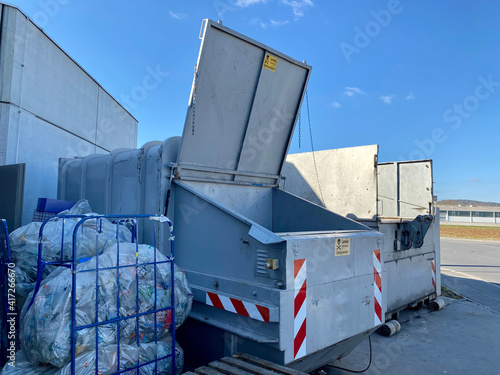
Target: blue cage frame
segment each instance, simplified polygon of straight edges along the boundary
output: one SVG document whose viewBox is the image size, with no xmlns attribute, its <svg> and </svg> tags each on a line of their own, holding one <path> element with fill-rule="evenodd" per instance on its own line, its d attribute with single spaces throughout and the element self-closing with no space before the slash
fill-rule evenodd
<svg viewBox="0 0 500 375">
<path fill-rule="evenodd" d="M 98 329 L 104 325 L 117 324 L 116 342 L 117 348 L 117 371 L 112 374 L 133 373 L 139 374 L 142 367 L 154 364 L 154 374 L 158 372 L 158 362 L 171 357 L 171 373 L 176 374 L 175 308 L 175 293 L 174 236 L 172 222 L 166 217 L 162 215 L 57 215 L 45 220 L 42 224 L 39 231 L 37 278 L 35 289 L 26 311 L 31 308 L 41 284 L 45 267 L 49 265 L 66 267 L 71 269 L 72 278 L 71 285 L 71 373 L 76 374 L 76 338 L 79 330 L 95 328 L 95 373 L 99 374 L 99 340 Z M 154 360 L 146 361 L 124 369 L 120 369 L 120 323 L 129 319 L 136 319 L 136 344 L 140 349 L 139 317 L 147 315 L 154 315 L 154 342 L 158 349 L 158 328 L 157 313 L 170 311 L 170 323 L 171 353 L 158 358 L 158 350 L 156 350 Z M 147 263 L 139 263 L 138 253 L 139 249 L 138 236 L 138 228 L 141 221 L 145 226 L 148 219 L 153 226 L 154 240 L 153 246 L 158 252 L 157 242 L 160 225 L 169 225 L 170 257 L 166 253 L 167 261 L 158 261 L 154 250 L 154 261 Z M 95 272 L 96 278 L 96 321 L 92 324 L 78 326 L 76 321 L 77 283 L 77 275 L 86 272 Z M 99 322 L 99 271 L 115 270 L 117 279 L 117 317 Z M 96 238 L 96 267 L 91 269 L 79 270 L 77 266 L 91 258 L 78 259 L 77 249 L 79 230 L 87 222 L 95 220 Z M 108 267 L 99 267 L 99 257 L 103 249 L 98 249 L 98 238 L 103 219 L 111 221 L 116 227 L 117 253 L 116 266 Z M 120 316 L 120 292 L 120 269 L 135 267 L 136 286 L 135 307 L 135 313 L 127 316 Z M 62 220 L 61 252 L 60 259 L 56 261 L 44 261 L 43 256 L 43 232 L 47 223 L 54 220 Z M 146 311 L 140 311 L 139 300 L 139 276 L 138 267 L 152 266 L 154 270 L 154 309 Z M 170 263 L 170 271 L 171 305 L 160 307 L 157 304 L 157 264 Z M 120 225 L 127 225 L 132 233 L 131 241 L 136 247 L 136 260 L 135 264 L 120 265 L 120 246 L 119 237 Z M 73 230 L 72 239 L 72 250 L 71 259 L 64 260 L 64 233 L 65 219 L 80 219 Z"/>
</svg>

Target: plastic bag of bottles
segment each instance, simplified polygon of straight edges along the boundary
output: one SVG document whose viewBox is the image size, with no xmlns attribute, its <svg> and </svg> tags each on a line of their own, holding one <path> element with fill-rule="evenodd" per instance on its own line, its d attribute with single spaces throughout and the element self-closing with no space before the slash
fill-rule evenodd
<svg viewBox="0 0 500 375">
<path fill-rule="evenodd" d="M 138 347 L 134 345 L 120 345 L 120 369 L 117 368 L 118 359 L 117 352 L 117 345 L 108 345 L 99 347 L 97 360 L 98 362 L 98 373 L 104 375 L 111 374 L 141 365 L 155 360 L 155 354 L 159 358 L 172 355 L 172 346 L 170 340 L 163 340 L 156 343 L 148 343 L 142 344 Z M 96 351 L 86 352 L 76 357 L 75 364 L 75 374 L 80 375 L 94 375 L 96 368 Z M 158 360 L 156 364 L 154 362 L 140 367 L 139 374 L 149 375 L 157 374 L 172 375 L 172 357 L 168 357 L 163 359 Z M 175 349 L 176 354 L 175 373 L 177 375 L 182 373 L 184 358 L 184 354 L 182 349 L 177 342 Z M 71 375 L 71 363 L 58 371 L 55 375 Z M 135 373 L 135 369 L 132 373 Z"/>
<path fill-rule="evenodd" d="M 77 331 L 76 340 L 76 348 L 77 354 L 95 349 L 96 335 L 100 345 L 109 345 L 116 344 L 119 333 L 121 344 L 136 344 L 138 336 L 140 344 L 156 341 L 164 339 L 168 336 L 172 317 L 171 310 L 161 310 L 171 305 L 171 262 L 165 262 L 169 259 L 149 245 L 139 245 L 128 243 L 120 243 L 107 248 L 101 255 L 94 257 L 77 267 L 75 317 L 77 327 L 86 326 L 96 323 L 96 312 L 98 321 L 104 323 L 97 327 L 85 328 Z M 31 307 L 26 303 L 21 314 L 21 346 L 33 365 L 46 364 L 62 367 L 69 363 L 71 358 L 71 340 L 72 274 L 69 268 L 59 267 L 43 281 Z M 175 266 L 175 327 L 181 326 L 191 310 L 193 296 L 185 275 L 181 269 Z M 139 313 L 146 313 L 137 318 L 128 318 L 117 323 L 108 321 Z M 33 291 L 27 299 L 32 300 Z M 156 309 L 161 311 L 147 313 Z"/>
<path fill-rule="evenodd" d="M 23 306 L 28 294 L 34 289 L 38 270 L 39 233 L 42 223 L 38 222 L 33 222 L 13 231 L 10 236 L 11 251 L 16 274 L 16 294 L 19 306 Z M 116 225 L 103 218 L 86 220 L 78 231 L 76 255 L 78 259 L 92 257 L 106 248 L 113 245 L 118 241 L 123 242 L 131 242 L 132 234 L 125 226 L 120 225 L 117 233 Z M 46 223 L 43 230 L 42 247 L 42 260 L 48 262 L 72 259 L 73 234 L 75 227 L 82 218 L 55 218 Z M 74 215 L 97 216 L 92 211 L 86 200 L 80 200 L 69 210 L 63 211 L 58 215 Z M 44 278 L 57 267 L 48 265 L 43 271 Z"/>
</svg>

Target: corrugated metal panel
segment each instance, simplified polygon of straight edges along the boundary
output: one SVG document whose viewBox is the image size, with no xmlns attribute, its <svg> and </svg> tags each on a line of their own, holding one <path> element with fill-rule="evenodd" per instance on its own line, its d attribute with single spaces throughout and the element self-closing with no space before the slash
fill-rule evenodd
<svg viewBox="0 0 500 375">
<path fill-rule="evenodd" d="M 51 39 L 24 14 L 14 7 L 6 5 L 1 5 L 0 62 L 0 98 L 3 103 L 0 106 L 0 131 L 3 137 L 0 141 L 0 164 L 26 163 L 26 184 L 23 214 L 23 224 L 30 222 L 39 197 L 55 197 L 56 192 L 54 181 L 57 177 L 57 160 L 62 157 L 84 156 L 98 152 L 105 152 L 120 147 L 136 147 L 137 129 L 137 121 L 124 109 Z"/>
<path fill-rule="evenodd" d="M 170 163 L 175 163 L 179 147 L 181 137 L 172 137 L 163 142 L 149 142 L 140 149 L 119 149 L 107 154 L 101 155 L 97 154 L 77 159 L 65 159 L 60 161 L 59 173 L 58 198 L 76 201 L 80 199 L 87 199 L 94 211 L 103 214 L 159 214 L 164 213 L 168 190 L 170 183 Z M 145 233 L 139 237 L 149 243 L 149 233 Z"/>
</svg>

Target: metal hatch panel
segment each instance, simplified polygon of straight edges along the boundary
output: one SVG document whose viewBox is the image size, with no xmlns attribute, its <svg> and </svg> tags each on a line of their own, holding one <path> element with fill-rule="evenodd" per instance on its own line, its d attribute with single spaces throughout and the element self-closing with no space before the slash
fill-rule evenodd
<svg viewBox="0 0 500 375">
<path fill-rule="evenodd" d="M 212 21 L 205 19 L 203 36 L 190 98 L 177 165 L 176 177 L 184 180 L 205 181 L 245 184 L 277 185 L 288 149 L 309 76 L 311 67 Z"/>
</svg>

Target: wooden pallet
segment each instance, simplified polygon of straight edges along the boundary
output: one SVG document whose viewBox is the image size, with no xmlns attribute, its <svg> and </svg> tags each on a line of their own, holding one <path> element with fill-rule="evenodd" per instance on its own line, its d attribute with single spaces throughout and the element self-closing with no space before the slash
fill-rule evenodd
<svg viewBox="0 0 500 375">
<path fill-rule="evenodd" d="M 306 373 L 291 369 L 274 363 L 248 354 L 239 353 L 231 357 L 225 357 L 217 361 L 211 362 L 209 365 L 198 368 L 193 372 L 187 372 L 183 375 L 307 375 Z"/>
</svg>

